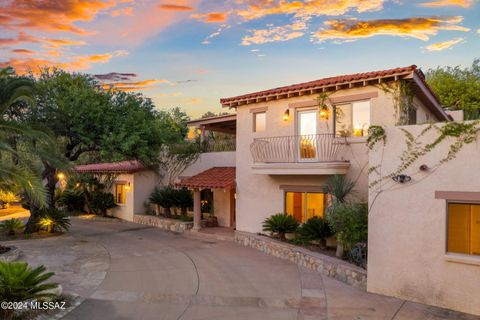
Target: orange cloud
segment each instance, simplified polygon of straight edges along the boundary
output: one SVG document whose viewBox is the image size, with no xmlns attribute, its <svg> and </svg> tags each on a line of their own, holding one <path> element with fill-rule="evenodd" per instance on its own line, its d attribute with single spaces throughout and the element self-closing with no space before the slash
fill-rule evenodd
<svg viewBox="0 0 480 320">
<path fill-rule="evenodd" d="M 441 51 L 452 47 L 460 43 L 465 39 L 463 38 L 457 38 L 452 40 L 436 43 L 432 44 L 426 47 L 427 50 L 430 51 Z"/>
<path fill-rule="evenodd" d="M 194 9 L 193 7 L 181 5 L 169 4 L 163 4 L 158 7 L 164 10 L 181 11 L 193 11 Z"/>
<path fill-rule="evenodd" d="M 344 0 L 340 1 L 322 0 L 300 1 L 272 0 L 251 0 L 246 2 L 250 5 L 246 9 L 237 11 L 237 16 L 238 15 L 246 20 L 258 19 L 269 15 L 292 14 L 297 17 L 316 16 L 320 16 L 324 15 L 331 16 L 342 15 L 350 10 L 354 10 L 360 13 L 368 11 L 378 11 L 382 9 L 385 0 Z"/>
<path fill-rule="evenodd" d="M 33 54 L 36 52 L 26 49 L 13 49 L 15 50 L 11 50 L 11 52 L 21 54 Z"/>
<path fill-rule="evenodd" d="M 36 0 L 19 0 L 17 1 L 9 1 L 1 7 L 3 27 L 11 29 L 29 29 L 49 31 L 57 31 L 70 32 L 78 34 L 88 34 L 88 31 L 75 25 L 76 22 L 82 22 L 91 21 L 97 14 L 103 10 L 116 6 L 116 0 L 71 0 L 67 1 L 47 0 L 40 1 Z"/>
<path fill-rule="evenodd" d="M 270 42 L 286 41 L 303 36 L 307 26 L 304 21 L 299 21 L 289 25 L 274 27 L 267 29 L 254 30 L 250 36 L 245 36 L 242 40 L 241 45 L 248 46 L 254 44 L 262 44 Z"/>
<path fill-rule="evenodd" d="M 24 32 L 19 32 L 16 38 L 0 38 L 0 46 L 16 45 L 17 44 L 29 42 L 30 43 L 44 43 L 47 47 L 52 48 L 58 48 L 63 46 L 84 45 L 86 44 L 86 42 L 67 39 L 40 38 L 29 35 Z"/>
<path fill-rule="evenodd" d="M 330 20 L 323 23 L 329 28 L 320 30 L 313 35 L 313 40 L 321 41 L 330 40 L 338 40 L 342 41 L 353 40 L 381 35 L 385 35 L 416 38 L 425 41 L 429 40 L 430 36 L 436 35 L 441 30 L 449 30 L 466 32 L 471 30 L 462 26 L 458 25 L 464 19 L 458 16 L 456 17 L 441 17 L 419 18 L 397 19 L 386 19 L 365 21 L 361 21 L 353 19 L 348 20 L 344 19 L 334 20 Z"/>
<path fill-rule="evenodd" d="M 158 84 L 173 84 L 169 81 L 164 79 L 152 79 L 137 81 L 133 81 L 134 78 L 138 77 L 138 75 L 134 73 L 124 73 L 113 72 L 105 74 L 97 74 L 92 76 L 101 82 L 102 88 L 106 90 L 123 91 L 129 92 L 132 91 L 138 91 L 147 90 L 152 88 Z"/>
<path fill-rule="evenodd" d="M 209 12 L 211 13 L 201 14 L 196 14 L 192 15 L 192 17 L 198 20 L 200 20 L 207 23 L 219 23 L 227 21 L 228 13 L 224 12 Z"/>
<path fill-rule="evenodd" d="M 42 68 L 58 67 L 67 70 L 73 71 L 86 70 L 92 67 L 93 64 L 106 63 L 114 57 L 121 55 L 117 50 L 116 52 L 110 53 L 81 56 L 74 56 L 68 61 L 54 61 L 45 59 L 31 58 L 22 59 L 16 58 L 10 58 L 8 61 L 0 62 L 0 69 L 11 65 L 16 70 L 18 74 L 24 74 L 30 71 L 37 73 Z"/>
<path fill-rule="evenodd" d="M 468 8 L 474 5 L 474 0 L 438 0 L 440 1 L 425 2 L 420 4 L 421 6 L 428 7 L 433 7 L 452 6 L 459 6 L 464 8 Z"/>
<path fill-rule="evenodd" d="M 124 8 L 117 9 L 112 11 L 111 14 L 112 17 L 125 16 L 132 16 L 133 14 L 134 8 L 132 7 L 122 7 Z"/>
</svg>

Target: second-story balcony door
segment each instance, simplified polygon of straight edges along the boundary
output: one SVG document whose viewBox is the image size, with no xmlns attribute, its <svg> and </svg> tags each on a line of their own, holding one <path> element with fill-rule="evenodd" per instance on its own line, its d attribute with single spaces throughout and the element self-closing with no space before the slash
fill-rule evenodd
<svg viewBox="0 0 480 320">
<path fill-rule="evenodd" d="M 317 114 L 317 110 L 308 110 L 304 111 L 297 111 L 297 136 L 298 160 L 307 162 L 310 161 L 316 161 L 318 157 L 317 154 L 317 146 L 316 139 L 318 131 Z"/>
</svg>

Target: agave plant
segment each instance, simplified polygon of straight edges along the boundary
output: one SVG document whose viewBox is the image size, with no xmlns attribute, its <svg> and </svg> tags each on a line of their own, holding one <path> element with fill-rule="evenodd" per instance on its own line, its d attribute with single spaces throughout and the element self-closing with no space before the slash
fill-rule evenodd
<svg viewBox="0 0 480 320">
<path fill-rule="evenodd" d="M 49 298 L 55 298 L 57 295 L 50 290 L 57 288 L 59 284 L 53 283 L 44 283 L 55 274 L 52 272 L 45 272 L 46 268 L 42 265 L 35 268 L 30 267 L 26 262 L 0 262 L 0 300 L 2 301 L 19 302 L 36 299 L 37 300 L 43 300 Z M 4 318 L 8 319 L 12 317 L 13 310 L 8 310 L 4 310 Z"/>
<path fill-rule="evenodd" d="M 5 231 L 8 235 L 14 236 L 16 231 L 16 230 L 21 229 L 25 226 L 24 225 L 22 221 L 20 219 L 16 218 L 11 218 L 13 219 L 6 220 L 1 223 L 0 224 L 0 228 Z"/>
<path fill-rule="evenodd" d="M 355 187 L 355 183 L 351 181 L 343 175 L 334 175 L 328 184 L 324 188 L 324 193 L 331 195 L 333 205 L 346 202 L 348 196 L 354 194 L 355 191 L 352 189 Z"/>
<path fill-rule="evenodd" d="M 294 232 L 298 228 L 299 224 L 294 217 L 285 213 L 278 213 L 266 219 L 263 223 L 263 231 L 267 231 L 278 235 L 281 240 L 285 240 L 285 234 L 287 233 Z"/>
<path fill-rule="evenodd" d="M 49 209 L 44 211 L 41 217 L 38 222 L 39 227 L 45 229 L 51 233 L 60 232 L 64 230 L 67 231 L 69 230 L 71 226 L 70 219 L 65 213 L 57 209 Z"/>
</svg>

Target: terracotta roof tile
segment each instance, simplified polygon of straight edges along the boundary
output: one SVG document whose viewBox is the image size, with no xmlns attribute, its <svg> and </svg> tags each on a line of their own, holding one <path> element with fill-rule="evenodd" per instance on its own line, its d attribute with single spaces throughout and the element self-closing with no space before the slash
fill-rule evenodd
<svg viewBox="0 0 480 320">
<path fill-rule="evenodd" d="M 411 66 L 399 68 L 362 73 L 351 74 L 325 78 L 317 80 L 286 86 L 276 88 L 227 98 L 220 99 L 221 104 L 226 104 L 243 100 L 263 97 L 276 94 L 289 93 L 301 90 L 312 89 L 317 89 L 325 86 L 364 80 L 382 77 L 387 77 L 399 74 L 410 73 L 418 70 L 416 65 L 411 65 Z"/>
<path fill-rule="evenodd" d="M 102 172 L 109 173 L 109 172 L 116 173 L 133 173 L 147 169 L 140 161 L 136 160 L 129 160 L 131 161 L 126 161 L 110 163 L 100 163 L 83 165 L 79 165 L 75 167 L 75 171 L 82 173 L 98 173 Z"/>
<path fill-rule="evenodd" d="M 176 184 L 179 186 L 193 188 L 209 188 L 214 189 L 233 188 L 235 187 L 236 169 L 235 167 L 213 167 L 194 176 L 188 178 L 182 179 L 182 181 Z"/>
</svg>

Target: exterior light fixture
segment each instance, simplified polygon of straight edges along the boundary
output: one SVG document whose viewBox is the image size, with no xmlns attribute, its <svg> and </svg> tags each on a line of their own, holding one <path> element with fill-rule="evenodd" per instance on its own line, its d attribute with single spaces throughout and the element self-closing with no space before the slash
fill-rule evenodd
<svg viewBox="0 0 480 320">
<path fill-rule="evenodd" d="M 283 115 L 283 121 L 288 121 L 290 116 L 290 112 L 289 109 L 286 109 Z"/>
<path fill-rule="evenodd" d="M 407 175 L 403 174 L 398 175 L 391 178 L 396 182 L 401 183 L 403 183 L 411 181 L 411 177 Z"/>
<path fill-rule="evenodd" d="M 64 180 L 65 178 L 65 174 L 64 174 L 60 172 L 60 173 L 57 174 L 57 178 L 60 180 Z"/>
<path fill-rule="evenodd" d="M 131 190 L 131 186 L 129 181 L 124 187 L 125 189 L 125 191 L 130 191 Z"/>
<path fill-rule="evenodd" d="M 329 119 L 329 111 L 327 106 L 322 106 L 320 110 L 320 119 L 325 121 Z"/>
</svg>

